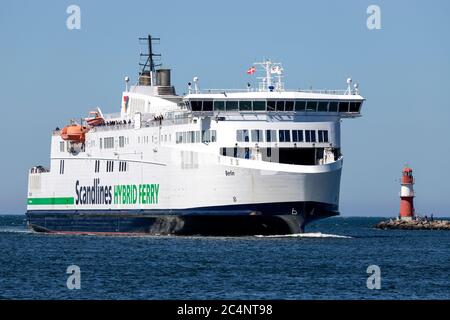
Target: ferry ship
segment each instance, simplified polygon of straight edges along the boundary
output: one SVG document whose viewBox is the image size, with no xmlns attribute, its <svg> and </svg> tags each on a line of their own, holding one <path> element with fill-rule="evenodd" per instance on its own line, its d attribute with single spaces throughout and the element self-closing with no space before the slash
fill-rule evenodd
<svg viewBox="0 0 450 320">
<path fill-rule="evenodd" d="M 360 95 L 358 85 L 347 79 L 345 90 L 287 90 L 284 85 L 282 64 L 267 60 L 253 65 L 246 72 L 259 83 L 236 90 L 220 89 L 201 89 L 198 77 L 187 83 L 186 94 L 178 95 L 171 83 L 171 70 L 161 67 L 159 54 L 153 53 L 152 44 L 160 39 L 149 36 L 141 39 L 148 47 L 136 85 L 129 85 L 129 77 L 125 78 L 125 90 L 122 94 L 120 112 L 106 115 L 98 107 L 80 122 L 72 121 L 62 129 L 58 128 L 52 132 L 50 169 L 37 165 L 29 170 L 27 210 L 28 227 L 37 232 L 76 234 L 229 235 L 268 235 L 302 233 L 310 221 L 338 215 L 341 171 L 343 164 L 340 136 L 341 119 L 360 117 L 364 98 Z"/>
</svg>

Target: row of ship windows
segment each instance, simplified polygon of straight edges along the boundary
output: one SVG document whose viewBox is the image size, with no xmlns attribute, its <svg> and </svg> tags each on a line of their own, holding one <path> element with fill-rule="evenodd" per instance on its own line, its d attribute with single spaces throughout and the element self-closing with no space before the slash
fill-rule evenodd
<svg viewBox="0 0 450 320">
<path fill-rule="evenodd" d="M 317 142 L 316 137 L 316 130 L 265 130 L 265 136 L 264 134 L 264 130 L 257 129 L 253 130 L 242 129 L 244 130 L 236 130 L 236 140 L 239 142 L 250 142 L 250 137 L 252 142 Z M 194 131 L 176 132 L 176 144 L 187 143 L 201 143 L 217 142 L 217 130 L 204 130 L 202 131 Z M 100 138 L 100 148 L 110 149 L 114 149 L 114 137 L 108 137 L 104 138 Z M 318 142 L 329 142 L 328 134 L 328 130 L 317 130 Z M 125 145 L 125 141 L 129 139 L 122 136 L 119 137 L 119 147 L 123 148 Z M 148 143 L 148 137 L 138 137 L 138 142 Z M 170 141 L 170 134 L 162 136 L 162 141 Z M 60 144 L 60 151 L 64 153 L 64 140 Z M 99 165 L 96 160 L 95 172 L 99 172 Z M 107 172 L 110 172 L 108 168 L 111 165 L 107 164 Z"/>
<path fill-rule="evenodd" d="M 115 145 L 115 142 L 114 137 L 106 137 L 104 138 L 100 138 L 100 149 L 113 149 Z M 125 138 L 124 136 L 120 136 L 118 140 L 118 145 L 121 149 L 122 148 L 126 146 L 124 145 L 129 143 L 129 138 Z M 90 148 L 94 148 L 95 146 L 95 140 L 89 140 L 86 145 Z M 65 142 L 61 140 L 60 145 L 60 152 L 64 152 L 65 150 Z M 69 153 L 70 149 L 70 144 L 71 143 L 67 142 L 67 150 Z"/>
<path fill-rule="evenodd" d="M 150 136 L 138 136 L 137 138 L 137 142 L 143 144 L 148 144 L 150 140 L 149 137 Z M 161 134 L 160 137 L 160 141 L 163 142 L 170 142 L 171 140 L 171 134 Z M 157 143 L 158 141 L 158 137 L 156 136 L 151 136 L 151 143 Z"/>
<path fill-rule="evenodd" d="M 240 101 L 232 100 L 223 101 L 217 100 L 192 100 L 190 102 L 192 111 L 278 111 L 282 112 L 286 111 L 309 112 L 344 112 L 357 113 L 360 111 L 361 103 L 360 101 L 326 101 L 284 100 L 244 100 Z"/>
<path fill-rule="evenodd" d="M 124 148 L 129 142 L 129 137 L 119 136 L 118 141 L 113 137 L 107 137 L 99 139 L 100 145 L 100 149 L 114 149 L 117 144 L 119 148 Z M 149 143 L 149 136 L 137 136 L 137 142 L 140 143 L 145 144 Z M 170 133 L 165 135 L 161 135 L 161 141 L 166 142 L 171 141 L 171 137 Z M 86 145 L 90 148 L 95 148 L 95 140 L 89 140 Z M 60 152 L 65 152 L 65 142 L 61 140 L 60 145 Z M 156 142 L 157 137 L 152 136 L 151 142 Z M 69 151 L 69 143 L 67 143 L 67 151 Z"/>
<path fill-rule="evenodd" d="M 201 131 L 192 131 L 180 132 L 176 132 L 176 142 L 177 144 L 184 143 L 198 143 L 202 142 L 203 143 L 216 142 L 217 140 L 217 134 L 216 130 L 205 130 Z"/>
<path fill-rule="evenodd" d="M 113 149 L 115 145 L 115 141 L 114 137 L 106 137 L 104 138 L 100 138 L 100 149 L 104 148 L 105 149 Z M 127 143 L 128 145 L 129 139 L 124 137 L 125 136 L 119 136 L 118 141 L 118 146 L 121 148 L 125 147 L 125 143 Z"/>
<path fill-rule="evenodd" d="M 103 139 L 105 143 L 102 143 L 102 138 L 100 138 L 100 148 L 109 149 L 113 149 L 115 146 L 115 142 L 114 137 L 108 137 Z M 118 145 L 119 149 L 125 147 L 125 144 L 129 144 L 129 137 L 119 136 Z M 149 142 L 149 136 L 138 136 L 137 138 L 137 142 L 141 144 L 148 144 Z M 171 141 L 171 135 L 169 134 L 167 135 L 161 135 L 161 140 L 162 142 L 166 142 Z M 157 137 L 153 136 L 151 136 L 151 142 L 153 143 L 157 142 Z"/>
<path fill-rule="evenodd" d="M 128 171 L 128 163 L 124 161 L 119 161 L 119 172 L 124 172 Z M 107 162 L 106 160 L 106 172 L 114 172 L 114 162 L 116 161 L 112 161 L 108 160 Z M 59 171 L 60 175 L 65 173 L 65 164 L 64 160 L 60 160 Z M 94 166 L 94 172 L 96 173 L 100 172 L 100 160 L 96 160 Z"/>
<path fill-rule="evenodd" d="M 100 149 L 114 149 L 116 144 L 115 141 L 114 137 L 106 137 L 104 138 L 100 138 Z M 129 137 L 121 136 L 119 136 L 118 139 L 117 144 L 119 148 L 124 148 L 126 144 L 129 144 Z M 138 143 L 148 143 L 148 136 L 144 136 L 142 137 L 138 137 Z M 153 138 L 152 136 L 152 140 L 153 142 Z M 92 145 L 95 146 L 95 145 L 96 144 Z"/>
<path fill-rule="evenodd" d="M 241 130 L 236 130 L 236 140 L 239 142 L 250 142 L 250 137 L 252 142 L 314 142 L 325 143 L 329 142 L 328 130 L 317 130 L 317 134 L 318 142 L 316 136 L 316 130 L 265 130 L 265 136 L 264 134 L 264 130 L 255 129 L 257 130 L 248 130 L 245 129 Z"/>
<path fill-rule="evenodd" d="M 114 149 L 116 145 L 120 148 L 124 148 L 129 142 L 129 137 L 119 136 L 117 141 L 114 137 L 107 137 L 99 139 L 100 145 L 100 149 Z M 66 152 L 64 151 L 70 152 L 70 142 L 60 141 L 60 147 L 59 145 L 60 152 Z M 149 136 L 139 136 L 137 142 L 140 143 L 145 144 L 149 143 Z M 171 134 L 166 134 L 161 136 L 161 142 L 171 142 Z M 96 144 L 95 145 L 95 140 L 91 140 L 87 141 L 87 148 L 95 148 Z M 158 137 L 152 136 L 151 139 L 152 142 L 156 142 L 157 138 Z M 65 149 L 67 145 L 67 150 Z M 84 147 L 83 150 L 84 152 Z"/>
</svg>

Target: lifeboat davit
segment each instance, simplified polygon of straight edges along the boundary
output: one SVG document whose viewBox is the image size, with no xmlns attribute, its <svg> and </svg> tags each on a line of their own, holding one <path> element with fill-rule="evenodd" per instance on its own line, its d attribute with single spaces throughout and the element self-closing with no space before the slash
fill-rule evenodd
<svg viewBox="0 0 450 320">
<path fill-rule="evenodd" d="M 61 132 L 61 138 L 68 141 L 75 142 L 79 142 L 84 143 L 85 141 L 85 137 L 86 133 L 90 130 L 87 127 L 76 124 L 70 124 L 62 129 Z"/>
<path fill-rule="evenodd" d="M 92 111 L 88 114 L 93 115 L 93 117 L 85 118 L 85 120 L 89 126 L 96 126 L 103 125 L 105 122 L 100 110 L 96 111 Z"/>
</svg>

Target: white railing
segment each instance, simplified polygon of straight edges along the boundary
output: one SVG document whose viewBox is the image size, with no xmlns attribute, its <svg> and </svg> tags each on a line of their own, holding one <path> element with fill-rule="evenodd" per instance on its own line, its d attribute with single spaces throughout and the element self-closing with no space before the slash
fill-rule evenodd
<svg viewBox="0 0 450 320">
<path fill-rule="evenodd" d="M 230 93 L 249 92 L 260 92 L 260 91 L 254 88 L 250 88 L 248 89 L 206 89 L 192 90 L 188 93 L 191 94 L 217 94 Z"/>
<path fill-rule="evenodd" d="M 271 91 L 266 91 L 253 88 L 249 88 L 247 89 L 207 89 L 191 90 L 188 94 L 219 94 L 234 93 L 255 92 L 269 92 Z M 348 95 L 348 90 L 336 89 L 290 89 L 286 90 L 279 91 L 275 90 L 272 92 L 299 92 L 306 93 L 323 94 L 344 95 Z M 352 90 L 351 95 L 357 94 L 356 90 Z"/>
<path fill-rule="evenodd" d="M 347 90 L 337 90 L 331 89 L 333 90 L 325 89 L 298 89 L 295 91 L 300 92 L 307 93 L 322 94 L 326 94 L 341 95 L 345 95 L 347 94 Z"/>
<path fill-rule="evenodd" d="M 134 122 L 128 123 L 129 122 L 125 123 L 121 123 L 105 125 L 95 126 L 90 129 L 90 131 L 96 132 L 106 131 L 121 130 L 130 129 L 134 128 Z"/>
<path fill-rule="evenodd" d="M 103 114 L 103 118 L 106 120 L 114 119 L 118 119 L 121 118 L 121 114 L 122 113 L 119 112 L 115 113 Z"/>
</svg>

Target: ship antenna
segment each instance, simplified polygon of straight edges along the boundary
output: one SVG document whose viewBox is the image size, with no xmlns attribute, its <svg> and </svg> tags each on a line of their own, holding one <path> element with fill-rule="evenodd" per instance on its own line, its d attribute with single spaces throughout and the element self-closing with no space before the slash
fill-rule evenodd
<svg viewBox="0 0 450 320">
<path fill-rule="evenodd" d="M 155 64 L 155 60 L 154 57 L 161 57 L 161 54 L 157 54 L 153 53 L 153 43 L 157 41 L 159 42 L 161 38 L 155 38 L 150 35 L 146 36 L 148 37 L 142 38 L 142 37 L 138 40 L 147 42 L 148 49 L 148 53 L 141 53 L 139 57 L 147 57 L 145 64 L 139 63 L 142 68 L 139 77 L 139 83 L 142 85 L 155 85 L 155 75 L 156 67 L 161 66 L 161 64 Z"/>
<path fill-rule="evenodd" d="M 257 62 L 253 65 L 259 65 L 264 69 L 265 73 L 265 77 L 257 77 L 261 81 L 259 85 L 259 91 L 284 91 L 284 85 L 282 81 L 283 73 L 284 69 L 282 67 L 281 63 L 275 63 L 270 60 L 271 59 L 267 59 L 263 62 Z M 277 74 L 277 81 L 274 86 L 272 79 L 272 74 Z"/>
</svg>

